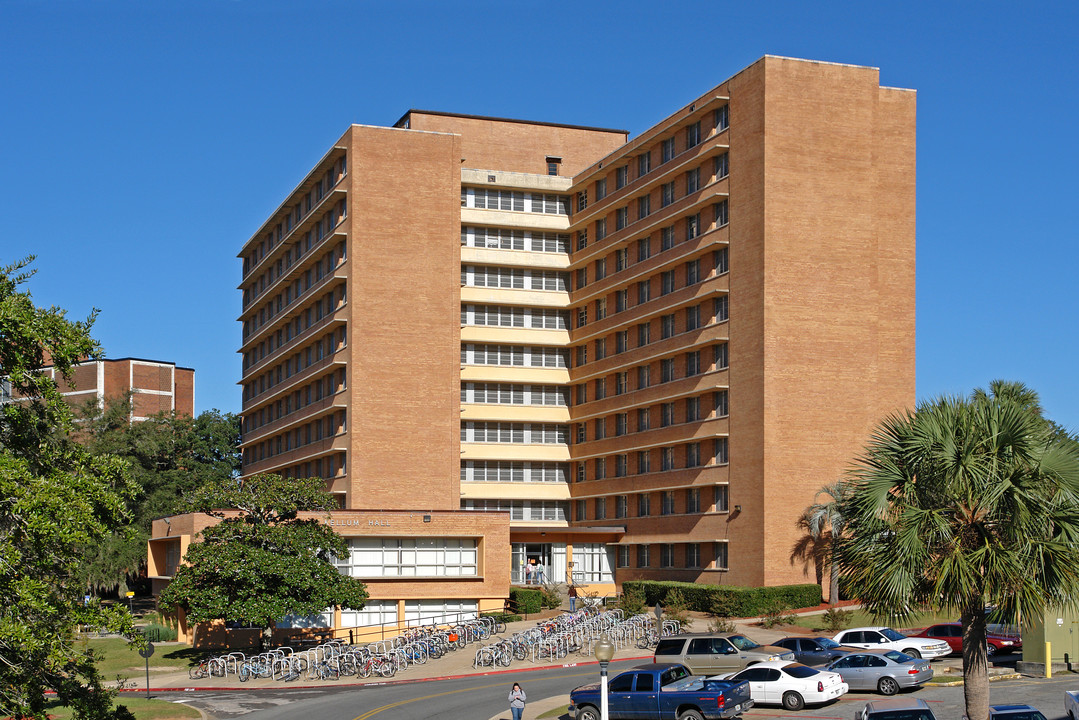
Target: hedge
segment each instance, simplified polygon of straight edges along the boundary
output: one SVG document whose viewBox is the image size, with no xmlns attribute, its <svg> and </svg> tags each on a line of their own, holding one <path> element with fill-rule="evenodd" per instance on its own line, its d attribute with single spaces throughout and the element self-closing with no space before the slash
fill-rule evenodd
<svg viewBox="0 0 1079 720">
<path fill-rule="evenodd" d="M 681 590 L 689 610 L 710 613 L 718 601 L 724 601 L 729 617 L 754 617 L 762 615 L 778 604 L 794 609 L 819 606 L 822 602 L 822 588 L 815 584 L 806 584 L 751 588 L 746 587 L 711 585 L 684 582 L 636 580 L 623 582 L 623 593 L 634 587 L 644 594 L 646 606 L 663 605 L 668 590 L 675 589 Z"/>
<path fill-rule="evenodd" d="M 542 608 L 543 593 L 539 590 L 535 589 L 510 588 L 509 599 L 511 604 L 511 608 L 515 613 L 524 614 L 530 614 L 539 613 Z"/>
</svg>

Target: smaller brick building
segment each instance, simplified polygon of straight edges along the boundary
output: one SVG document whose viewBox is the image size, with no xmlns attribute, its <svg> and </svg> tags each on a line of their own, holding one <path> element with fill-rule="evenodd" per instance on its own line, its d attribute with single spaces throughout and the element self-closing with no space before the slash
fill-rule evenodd
<svg viewBox="0 0 1079 720">
<path fill-rule="evenodd" d="M 106 399 L 120 398 L 130 391 L 132 395 L 131 421 L 140 421 L 160 412 L 174 411 L 179 415 L 194 416 L 194 369 L 178 367 L 174 363 L 134 358 L 122 358 L 84 361 L 76 366 L 70 384 L 51 367 L 42 369 L 55 379 L 64 398 L 73 407 L 81 406 L 95 397 L 102 406 Z"/>
</svg>

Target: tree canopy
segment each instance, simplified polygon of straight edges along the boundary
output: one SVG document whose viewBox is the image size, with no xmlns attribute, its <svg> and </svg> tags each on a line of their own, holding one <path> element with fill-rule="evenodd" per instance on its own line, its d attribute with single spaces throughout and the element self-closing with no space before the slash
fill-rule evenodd
<svg viewBox="0 0 1079 720">
<path fill-rule="evenodd" d="M 915 412 L 888 418 L 879 426 L 849 477 L 842 512 L 847 526 L 837 545 L 838 564 L 850 591 L 872 613 L 899 621 L 922 609 L 953 611 L 960 615 L 964 633 L 963 660 L 967 717 L 978 720 L 989 717 L 985 606 L 992 605 L 1001 621 L 1017 623 L 1021 615 L 1037 614 L 1047 606 L 1074 606 L 1079 593 L 1079 461 L 1079 450 L 1074 440 L 1062 435 L 1041 416 L 1036 394 L 1022 384 L 998 382 L 965 398 L 947 397 L 920 404 Z"/>
<path fill-rule="evenodd" d="M 95 316 L 73 323 L 60 308 L 37 308 L 29 292 L 21 289 L 33 274 L 28 269 L 33 257 L 0 269 L 0 370 L 17 400 L 0 404 L 0 685 L 0 715 L 21 718 L 45 718 L 45 691 L 55 691 L 61 703 L 73 708 L 76 718 L 130 718 L 125 708 L 112 709 L 112 696 L 103 686 L 92 655 L 80 649 L 74 638 L 79 624 L 131 633 L 131 618 L 123 607 L 107 609 L 96 603 L 84 604 L 78 549 L 106 538 L 127 523 L 126 501 L 136 492 L 123 463 L 113 458 L 94 456 L 70 439 L 71 414 L 53 379 L 39 370 L 49 363 L 68 379 L 74 364 L 101 351 L 89 333 Z"/>
<path fill-rule="evenodd" d="M 365 584 L 339 573 L 332 558 L 348 553 L 346 542 L 318 517 L 299 517 L 301 511 L 327 512 L 336 506 L 320 478 L 297 479 L 265 474 L 239 480 L 228 480 L 196 489 L 189 498 L 187 509 L 221 518 L 220 522 L 204 530 L 190 546 L 172 581 L 160 595 L 160 606 L 168 612 L 183 608 L 189 622 L 231 621 L 263 629 L 264 640 L 268 640 L 277 621 L 289 615 L 310 616 L 335 606 L 361 610 L 368 597 Z"/>
</svg>

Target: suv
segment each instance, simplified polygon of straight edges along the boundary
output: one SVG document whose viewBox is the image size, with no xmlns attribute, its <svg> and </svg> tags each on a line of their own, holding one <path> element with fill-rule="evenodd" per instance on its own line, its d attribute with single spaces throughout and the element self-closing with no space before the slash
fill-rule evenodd
<svg viewBox="0 0 1079 720">
<path fill-rule="evenodd" d="M 737 633 L 722 633 L 718 634 L 684 634 L 661 639 L 655 650 L 654 663 L 679 663 L 686 666 L 694 675 L 705 675 L 734 672 L 763 661 L 778 660 L 795 661 L 794 653 L 785 648 L 759 645 L 745 636 Z"/>
<path fill-rule="evenodd" d="M 896 650 L 917 659 L 931 659 L 947 655 L 953 652 L 947 642 L 935 639 L 908 637 L 888 627 L 863 627 L 842 631 L 834 637 L 835 642 L 845 645 L 868 649 L 873 648 Z"/>
<path fill-rule="evenodd" d="M 936 720 L 932 711 L 925 701 L 918 699 L 895 698 L 870 702 L 855 716 L 855 720 Z"/>
</svg>

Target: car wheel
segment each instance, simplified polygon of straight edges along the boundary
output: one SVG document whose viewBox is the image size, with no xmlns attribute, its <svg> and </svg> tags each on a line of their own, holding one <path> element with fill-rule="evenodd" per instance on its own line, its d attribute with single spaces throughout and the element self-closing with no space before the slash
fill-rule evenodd
<svg viewBox="0 0 1079 720">
<path fill-rule="evenodd" d="M 921 659 L 922 657 L 921 653 L 918 650 L 911 648 L 901 651 L 904 653 L 915 659 Z"/>
<path fill-rule="evenodd" d="M 897 694 L 901 688 L 898 683 L 893 677 L 882 677 L 878 682 L 878 690 L 882 695 L 889 696 Z"/>
<path fill-rule="evenodd" d="M 799 693 L 792 691 L 786 691 L 782 697 L 782 703 L 785 710 L 792 711 L 796 711 L 801 710 L 804 706 L 804 699 Z"/>
<path fill-rule="evenodd" d="M 594 706 L 586 705 L 577 709 L 576 720 L 601 720 L 599 711 Z"/>
<path fill-rule="evenodd" d="M 700 712 L 696 710 L 685 710 L 682 714 L 678 716 L 679 720 L 704 720 Z"/>
<path fill-rule="evenodd" d="M 991 657 L 995 655 L 998 649 L 993 645 L 987 642 L 986 649 L 986 653 L 987 657 Z"/>
</svg>

